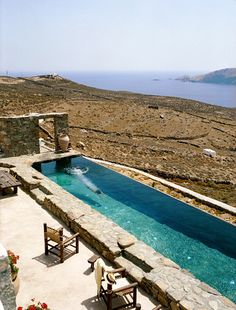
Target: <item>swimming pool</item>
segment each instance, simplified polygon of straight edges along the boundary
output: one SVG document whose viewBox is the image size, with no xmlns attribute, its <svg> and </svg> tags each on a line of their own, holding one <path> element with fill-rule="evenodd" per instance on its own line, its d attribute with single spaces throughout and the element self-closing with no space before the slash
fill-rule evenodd
<svg viewBox="0 0 236 310">
<path fill-rule="evenodd" d="M 174 261 L 182 267 L 188 270 L 198 278 L 215 288 L 236 303 L 236 227 L 160 192 L 86 159 L 82 157 L 73 157 L 34 165 L 35 168 L 68 191 L 91 206 L 146 243 L 165 256 Z M 76 170 L 64 170 L 71 167 L 81 167 Z"/>
</svg>

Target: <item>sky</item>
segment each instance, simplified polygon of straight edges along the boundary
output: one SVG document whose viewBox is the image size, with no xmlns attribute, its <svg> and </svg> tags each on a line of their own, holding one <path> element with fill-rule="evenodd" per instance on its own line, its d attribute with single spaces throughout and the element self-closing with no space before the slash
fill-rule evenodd
<svg viewBox="0 0 236 310">
<path fill-rule="evenodd" d="M 209 71 L 230 67 L 236 67 L 236 0 L 0 0 L 0 71 L 44 72 L 71 71 Z"/>
</svg>

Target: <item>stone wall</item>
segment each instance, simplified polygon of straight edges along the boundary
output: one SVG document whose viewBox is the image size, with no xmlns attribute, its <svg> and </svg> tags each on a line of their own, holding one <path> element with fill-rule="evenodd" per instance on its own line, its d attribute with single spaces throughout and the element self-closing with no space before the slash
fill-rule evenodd
<svg viewBox="0 0 236 310">
<path fill-rule="evenodd" d="M 0 300 L 4 308 L 4 310 L 11 310 L 16 309 L 16 298 L 14 288 L 11 279 L 10 267 L 9 265 L 7 253 L 3 246 L 0 243 Z"/>
<path fill-rule="evenodd" d="M 38 124 L 40 119 L 54 118 L 54 126 L 55 148 L 56 151 L 59 151 L 58 139 L 58 134 L 62 132 L 69 133 L 68 120 L 68 114 L 64 113 L 56 113 L 40 114 L 34 113 L 30 115 L 17 116 L 9 117 L 0 117 L 0 148 L 6 157 L 17 156 L 31 154 L 36 154 L 40 153 L 39 138 L 39 133 L 40 129 Z"/>
<path fill-rule="evenodd" d="M 7 156 L 17 156 L 25 154 L 31 154 L 40 152 L 39 145 L 39 136 L 38 119 L 33 118 L 29 117 L 11 117 L 9 118 L 5 117 L 0 119 L 0 146 L 3 152 Z"/>
</svg>

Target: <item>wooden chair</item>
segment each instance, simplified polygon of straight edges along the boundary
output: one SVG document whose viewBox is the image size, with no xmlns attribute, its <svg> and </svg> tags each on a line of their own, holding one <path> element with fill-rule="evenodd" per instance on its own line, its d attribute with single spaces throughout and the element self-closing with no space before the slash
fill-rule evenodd
<svg viewBox="0 0 236 310">
<path fill-rule="evenodd" d="M 51 253 L 59 257 L 60 258 L 60 262 L 63 263 L 65 258 L 65 253 L 67 255 L 66 256 L 70 256 L 74 254 L 79 252 L 79 233 L 77 233 L 69 237 L 63 235 L 63 228 L 55 229 L 50 227 L 49 228 L 45 222 L 44 224 L 44 235 L 45 251 L 45 255 L 47 255 Z M 76 250 L 72 251 L 71 248 Z"/>
<path fill-rule="evenodd" d="M 103 298 L 107 306 L 107 310 L 112 310 L 130 307 L 135 308 L 137 305 L 137 288 L 138 284 L 137 282 L 129 284 L 125 277 L 126 275 L 126 268 L 110 269 L 108 266 L 107 268 L 103 262 L 101 267 L 101 257 L 95 262 L 95 277 L 97 282 L 98 288 L 98 296 Z M 111 273 L 114 278 L 115 276 L 115 283 L 110 283 L 112 282 L 107 281 L 107 275 Z M 99 284 L 99 277 L 101 277 L 101 281 Z M 116 306 L 115 304 L 116 301 Z"/>
</svg>

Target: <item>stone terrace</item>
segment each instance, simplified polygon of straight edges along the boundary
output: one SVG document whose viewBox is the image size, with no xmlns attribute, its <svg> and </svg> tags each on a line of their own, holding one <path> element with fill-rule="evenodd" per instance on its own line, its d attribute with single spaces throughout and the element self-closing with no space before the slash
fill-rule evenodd
<svg viewBox="0 0 236 310">
<path fill-rule="evenodd" d="M 39 205 L 28 195 L 19 189 L 18 195 L 0 197 L 1 215 L 1 223 L 0 230 L 1 240 L 6 248 L 11 250 L 20 257 L 18 263 L 20 284 L 19 291 L 16 297 L 17 306 L 26 306 L 34 297 L 37 301 L 46 302 L 51 310 L 69 310 L 73 309 L 105 310 L 106 308 L 104 301 L 97 298 L 97 290 L 95 278 L 87 261 L 89 257 L 94 254 L 94 250 L 84 242 L 80 240 L 79 245 L 79 253 L 70 257 L 62 264 L 58 263 L 59 259 L 53 255 L 44 256 L 43 227 L 45 221 L 49 226 L 57 228 L 63 225 L 66 236 L 70 234 L 67 227 Z M 144 292 L 139 289 L 138 294 L 138 302 L 142 304 L 142 309 L 153 309 L 157 303 Z M 14 303 L 10 303 L 10 292 L 8 288 L 4 301 L 8 300 L 8 308 L 4 302 L 5 310 L 15 310 Z M 2 279 L 2 268 L 0 268 L 0 282 Z M 0 283 L 0 299 L 2 287 Z M 111 265 L 107 261 L 106 265 Z"/>
<path fill-rule="evenodd" d="M 162 303 L 167 309 L 198 310 L 218 309 L 223 310 L 231 310 L 236 309 L 235 304 L 223 296 L 214 289 L 197 279 L 188 272 L 182 269 L 176 264 L 155 251 L 143 242 L 138 240 L 133 236 L 104 216 L 67 192 L 31 167 L 32 162 L 43 161 L 68 156 L 68 154 L 42 154 L 33 156 L 23 156 L 16 158 L 1 159 L 0 165 L 9 168 L 11 173 L 17 177 L 22 182 L 23 186 L 37 202 L 52 213 L 74 232 L 79 231 L 82 238 L 108 260 L 117 266 L 126 267 L 131 279 L 137 281 L 141 287 Z M 70 155 L 77 155 L 71 152 Z"/>
</svg>

